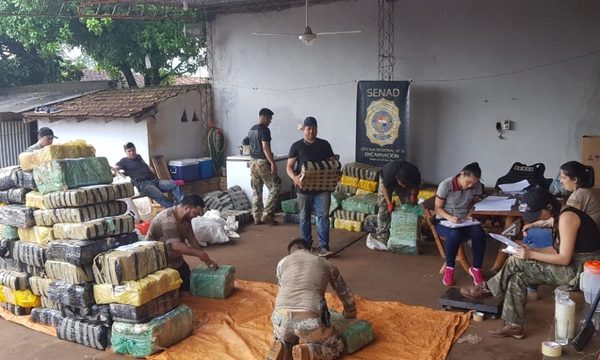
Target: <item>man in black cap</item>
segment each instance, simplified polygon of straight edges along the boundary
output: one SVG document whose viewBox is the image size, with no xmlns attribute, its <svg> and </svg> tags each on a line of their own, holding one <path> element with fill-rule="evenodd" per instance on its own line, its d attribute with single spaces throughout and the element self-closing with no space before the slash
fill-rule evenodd
<svg viewBox="0 0 600 360">
<path fill-rule="evenodd" d="M 38 130 L 38 142 L 27 148 L 24 152 L 32 152 L 36 150 L 39 150 L 53 143 L 53 139 L 59 137 L 56 137 L 51 129 L 47 127 L 43 127 Z"/>
<path fill-rule="evenodd" d="M 328 141 L 317 138 L 317 120 L 313 117 L 306 117 L 303 123 L 303 139 L 293 143 L 290 149 L 286 170 L 288 175 L 298 188 L 297 195 L 299 211 L 300 211 L 300 226 L 302 238 L 306 241 L 309 249 L 312 245 L 311 213 L 314 206 L 316 214 L 316 222 L 319 239 L 319 255 L 326 257 L 332 254 L 329 248 L 329 234 L 330 222 L 329 218 L 330 196 L 330 192 L 308 191 L 302 189 L 301 178 L 300 174 L 302 165 L 307 161 L 316 162 L 327 160 L 335 160 L 336 158 Z"/>
</svg>

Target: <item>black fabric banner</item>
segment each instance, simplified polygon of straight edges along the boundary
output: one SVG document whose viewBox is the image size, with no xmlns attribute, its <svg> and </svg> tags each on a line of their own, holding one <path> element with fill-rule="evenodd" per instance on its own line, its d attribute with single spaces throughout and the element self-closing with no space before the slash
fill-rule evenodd
<svg viewBox="0 0 600 360">
<path fill-rule="evenodd" d="M 409 93 L 410 81 L 359 81 L 357 88 L 356 153 L 356 161 L 381 166 L 392 160 L 407 160 L 407 149 L 409 122 Z"/>
</svg>

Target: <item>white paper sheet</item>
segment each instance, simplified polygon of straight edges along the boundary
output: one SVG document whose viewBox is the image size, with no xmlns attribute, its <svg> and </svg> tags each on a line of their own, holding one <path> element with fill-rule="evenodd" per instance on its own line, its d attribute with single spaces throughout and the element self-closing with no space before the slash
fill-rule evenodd
<svg viewBox="0 0 600 360">
<path fill-rule="evenodd" d="M 471 226 L 480 224 L 480 222 L 476 220 L 467 219 L 463 220 L 462 220 L 458 223 L 454 223 L 448 220 L 444 220 L 440 221 L 440 225 L 442 225 L 449 228 L 457 228 Z"/>
<path fill-rule="evenodd" d="M 498 234 L 490 233 L 489 235 L 493 238 L 503 243 L 509 247 L 515 248 L 519 247 L 519 245 L 510 239 L 502 235 Z"/>
<path fill-rule="evenodd" d="M 518 192 L 522 191 L 529 186 L 530 186 L 530 184 L 527 180 L 523 180 L 516 183 L 498 185 L 499 188 L 504 192 L 510 193 L 511 192 Z"/>
<path fill-rule="evenodd" d="M 504 199 L 489 199 L 489 197 L 477 203 L 476 203 L 474 207 L 476 211 L 509 211 L 513 208 L 511 207 L 516 204 L 516 199 L 512 198 Z"/>
</svg>

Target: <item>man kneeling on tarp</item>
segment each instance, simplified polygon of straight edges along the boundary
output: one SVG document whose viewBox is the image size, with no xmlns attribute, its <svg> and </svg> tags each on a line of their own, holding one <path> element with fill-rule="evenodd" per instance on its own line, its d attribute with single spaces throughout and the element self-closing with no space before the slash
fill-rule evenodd
<svg viewBox="0 0 600 360">
<path fill-rule="evenodd" d="M 333 327 L 329 327 L 329 314 L 324 298 L 328 284 L 331 284 L 344 306 L 344 318 L 356 318 L 356 309 L 352 292 L 347 286 L 337 269 L 325 259 L 311 253 L 306 242 L 299 238 L 291 241 L 288 246 L 288 255 L 281 260 L 277 267 L 277 275 L 279 290 L 272 318 L 274 329 L 274 344 L 267 355 L 266 360 L 276 360 L 289 359 L 290 346 L 293 360 L 328 360 L 338 358 L 344 349 L 340 338 L 336 335 Z"/>
</svg>

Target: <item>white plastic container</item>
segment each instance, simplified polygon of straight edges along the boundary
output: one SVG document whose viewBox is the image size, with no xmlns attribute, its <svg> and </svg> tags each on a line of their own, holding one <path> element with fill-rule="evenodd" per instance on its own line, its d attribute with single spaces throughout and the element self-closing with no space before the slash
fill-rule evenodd
<svg viewBox="0 0 600 360">
<path fill-rule="evenodd" d="M 600 290 L 600 261 L 586 261 L 584 264 L 584 270 L 580 276 L 580 288 L 584 294 L 585 300 L 588 304 L 592 304 L 598 291 Z M 595 311 L 600 311 L 600 308 Z"/>
</svg>

